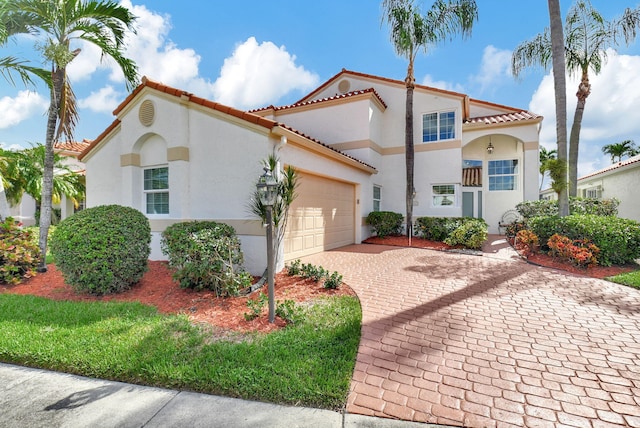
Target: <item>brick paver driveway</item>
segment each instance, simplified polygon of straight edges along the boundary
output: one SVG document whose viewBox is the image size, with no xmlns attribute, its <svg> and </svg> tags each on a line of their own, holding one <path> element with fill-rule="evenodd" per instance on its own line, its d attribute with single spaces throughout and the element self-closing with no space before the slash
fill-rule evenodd
<svg viewBox="0 0 640 428">
<path fill-rule="evenodd" d="M 351 246 L 303 258 L 303 262 L 316 264 L 343 273 L 345 281 L 356 291 L 361 301 L 363 313 L 362 337 L 347 407 L 347 412 L 459 426 L 482 427 L 504 426 L 551 427 L 570 426 L 575 427 L 640 426 L 640 292 L 623 286 L 534 266 L 522 262 L 417 249 L 369 245 Z"/>
</svg>

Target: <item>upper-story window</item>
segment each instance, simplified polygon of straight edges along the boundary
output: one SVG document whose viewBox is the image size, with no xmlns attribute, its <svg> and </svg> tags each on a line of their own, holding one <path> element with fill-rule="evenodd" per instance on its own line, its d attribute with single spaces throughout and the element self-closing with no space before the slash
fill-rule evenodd
<svg viewBox="0 0 640 428">
<path fill-rule="evenodd" d="M 514 159 L 507 160 L 497 160 L 488 162 L 488 168 L 489 190 L 492 191 L 506 191 L 517 190 L 518 186 L 518 177 L 519 171 L 518 164 L 518 160 Z"/>
<path fill-rule="evenodd" d="M 423 114 L 423 136 L 422 141 L 425 142 L 456 139 L 455 130 L 456 126 L 455 119 L 455 111 L 446 111 L 444 112 L 438 112 Z"/>
<path fill-rule="evenodd" d="M 169 214 L 169 192 L 168 167 L 162 167 L 158 168 L 144 169 L 144 190 L 146 207 L 144 211 L 148 214 Z"/>
</svg>

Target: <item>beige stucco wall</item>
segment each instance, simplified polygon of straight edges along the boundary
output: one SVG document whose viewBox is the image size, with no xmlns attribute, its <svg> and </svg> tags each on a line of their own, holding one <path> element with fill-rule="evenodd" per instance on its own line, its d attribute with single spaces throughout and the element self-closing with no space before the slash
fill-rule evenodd
<svg viewBox="0 0 640 428">
<path fill-rule="evenodd" d="M 620 200 L 620 204 L 618 208 L 618 217 L 640 221 L 640 200 L 638 188 L 638 183 L 640 183 L 640 165 L 636 165 L 635 168 L 628 168 L 621 171 L 617 171 L 588 179 L 579 181 L 578 186 L 579 195 L 583 189 L 587 189 L 592 187 L 601 186 L 602 190 L 602 198 L 607 199 L 616 198 Z"/>
</svg>

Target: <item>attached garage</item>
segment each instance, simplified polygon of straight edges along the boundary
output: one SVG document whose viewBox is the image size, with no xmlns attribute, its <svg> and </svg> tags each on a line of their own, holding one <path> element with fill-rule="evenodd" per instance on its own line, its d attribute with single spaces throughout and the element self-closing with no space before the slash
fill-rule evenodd
<svg viewBox="0 0 640 428">
<path fill-rule="evenodd" d="M 355 243 L 355 185 L 307 173 L 299 173 L 299 185 L 297 191 L 297 197 L 291 206 L 284 245 L 285 260 L 292 260 L 300 257 Z"/>
</svg>

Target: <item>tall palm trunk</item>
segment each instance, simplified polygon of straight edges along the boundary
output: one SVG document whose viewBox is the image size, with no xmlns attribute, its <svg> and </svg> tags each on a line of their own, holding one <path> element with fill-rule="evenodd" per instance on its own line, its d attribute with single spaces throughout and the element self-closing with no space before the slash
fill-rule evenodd
<svg viewBox="0 0 640 428">
<path fill-rule="evenodd" d="M 559 0 L 548 0 L 549 13 L 550 19 L 550 28 L 552 47 L 552 54 L 556 115 L 557 151 L 557 158 L 563 170 L 557 179 L 561 181 L 555 183 L 558 185 L 559 209 L 559 214 L 561 217 L 569 215 L 569 205 L 567 187 L 567 176 L 566 172 L 567 160 L 567 130 L 566 125 L 567 121 L 566 98 L 566 69 L 564 40 L 562 19 L 560 9 Z"/>
<path fill-rule="evenodd" d="M 414 183 L 414 163 L 415 159 L 413 127 L 413 99 L 415 83 L 413 72 L 413 63 L 410 62 L 406 79 L 405 81 L 407 90 L 406 95 L 405 130 L 405 149 L 406 171 L 406 228 L 407 237 L 411 239 L 412 231 L 412 223 Z"/>
<path fill-rule="evenodd" d="M 53 181 L 54 165 L 54 152 L 53 148 L 56 131 L 56 125 L 59 117 L 60 103 L 60 99 L 64 85 L 65 69 L 54 68 L 52 75 L 51 102 L 48 112 L 47 127 L 45 145 L 45 151 L 42 192 L 40 207 L 39 232 L 40 263 L 37 269 L 42 272 L 47 270 L 46 262 L 47 240 L 51 222 Z"/>
<path fill-rule="evenodd" d="M 589 96 L 591 87 L 589 80 L 588 73 L 583 70 L 582 78 L 576 94 L 577 98 L 577 103 L 570 135 L 569 148 L 569 196 L 577 197 L 577 167 L 579 152 L 579 145 L 581 125 L 587 98 Z"/>
</svg>

